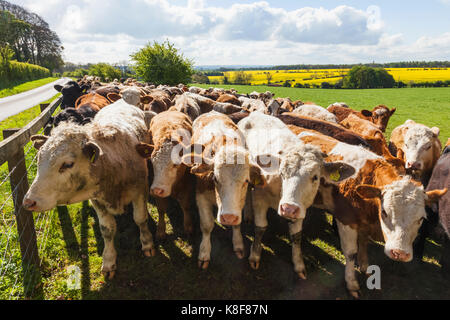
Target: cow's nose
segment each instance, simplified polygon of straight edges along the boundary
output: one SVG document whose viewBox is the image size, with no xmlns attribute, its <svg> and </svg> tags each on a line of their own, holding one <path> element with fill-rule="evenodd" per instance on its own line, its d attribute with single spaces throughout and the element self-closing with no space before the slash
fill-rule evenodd
<svg viewBox="0 0 450 320">
<path fill-rule="evenodd" d="M 32 211 L 34 207 L 35 208 L 37 204 L 36 201 L 26 198 L 23 202 L 23 206 L 26 210 L 31 211 Z"/>
<path fill-rule="evenodd" d="M 161 197 L 165 194 L 165 190 L 160 188 L 152 188 L 151 190 L 151 194 L 154 196 Z"/>
<path fill-rule="evenodd" d="M 224 225 L 230 226 L 234 226 L 239 225 L 239 216 L 237 216 L 233 214 L 222 214 L 220 217 L 220 223 Z"/>
<path fill-rule="evenodd" d="M 285 218 L 292 219 L 298 219 L 300 214 L 300 208 L 297 206 L 289 204 L 282 204 L 281 207 L 281 216 Z"/>
<path fill-rule="evenodd" d="M 410 260 L 410 254 L 403 251 L 401 250 L 393 249 L 389 252 L 391 253 L 391 257 L 392 259 L 397 261 L 406 262 Z"/>
</svg>

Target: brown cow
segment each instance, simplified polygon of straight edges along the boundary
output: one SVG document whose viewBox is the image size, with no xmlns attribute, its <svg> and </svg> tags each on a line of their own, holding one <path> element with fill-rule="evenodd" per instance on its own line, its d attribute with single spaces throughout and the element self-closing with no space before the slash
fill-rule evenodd
<svg viewBox="0 0 450 320">
<path fill-rule="evenodd" d="M 365 147 L 370 149 L 371 147 L 362 137 L 347 129 L 339 125 L 324 121 L 308 117 L 303 116 L 293 113 L 285 113 L 277 117 L 280 119 L 287 125 L 294 125 L 302 127 L 308 129 L 315 130 L 321 133 L 332 137 L 340 141 L 353 145 L 361 145 Z"/>
<path fill-rule="evenodd" d="M 320 194 L 316 199 L 314 205 L 333 214 L 337 220 L 342 249 L 346 258 L 345 277 L 347 287 L 353 297 L 358 297 L 359 285 L 355 277 L 354 267 L 357 258 L 361 271 L 366 272 L 368 266 L 367 243 L 369 238 L 380 241 L 385 241 L 384 252 L 390 258 L 397 261 L 406 262 L 411 261 L 413 255 L 412 244 L 425 216 L 425 204 L 438 200 L 447 190 L 434 190 L 425 192 L 422 185 L 413 180 L 407 175 L 403 166 L 392 163 L 383 158 L 361 147 L 349 145 L 318 133 L 306 132 L 298 135 L 302 142 L 319 146 L 328 156 L 329 161 L 339 161 L 350 165 L 356 169 L 356 174 L 338 185 L 321 185 L 319 190 Z"/>
<path fill-rule="evenodd" d="M 367 110 L 363 110 L 359 112 L 349 108 L 336 105 L 331 105 L 326 109 L 330 112 L 334 114 L 337 118 L 338 122 L 341 122 L 351 114 L 353 114 L 361 118 L 372 122 L 379 127 L 382 132 L 385 132 L 389 120 L 391 116 L 395 113 L 396 109 L 394 108 L 390 110 L 384 105 L 380 105 L 376 107 L 371 111 Z"/>
<path fill-rule="evenodd" d="M 179 203 L 184 215 L 184 229 L 187 235 L 192 235 L 193 230 L 191 200 L 194 194 L 193 190 L 194 180 L 194 176 L 190 174 L 185 165 L 171 156 L 176 147 L 182 150 L 190 143 L 190 137 L 192 133 L 192 123 L 188 116 L 178 111 L 166 111 L 155 116 L 150 123 L 150 128 L 151 144 L 142 143 L 136 147 L 138 152 L 141 156 L 150 160 L 153 170 L 154 177 L 150 189 L 150 194 L 155 197 L 159 215 L 157 234 L 157 239 L 164 239 L 166 236 L 166 228 L 164 216 L 167 210 L 168 202 L 168 197 L 172 197 Z"/>
<path fill-rule="evenodd" d="M 242 219 L 242 210 L 245 204 L 247 190 L 250 182 L 263 181 L 259 167 L 250 163 L 248 151 L 245 146 L 245 140 L 239 129 L 226 115 L 213 111 L 197 118 L 193 124 L 193 136 L 191 141 L 194 152 L 183 157 L 183 162 L 187 165 L 192 167 L 191 172 L 197 176 L 196 185 L 196 200 L 199 211 L 202 236 L 199 254 L 199 267 L 205 269 L 209 266 L 211 250 L 211 233 L 214 227 L 213 207 L 218 207 L 217 219 L 221 224 L 233 227 L 233 249 L 239 259 L 244 258 L 244 245 L 240 227 Z"/>
</svg>

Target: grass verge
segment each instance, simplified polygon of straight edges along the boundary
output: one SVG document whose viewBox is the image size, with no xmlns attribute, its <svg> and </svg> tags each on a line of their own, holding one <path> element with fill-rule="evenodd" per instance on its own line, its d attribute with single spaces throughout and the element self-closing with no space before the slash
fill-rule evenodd
<svg viewBox="0 0 450 320">
<path fill-rule="evenodd" d="M 60 78 L 52 77 L 48 77 L 50 78 L 46 78 L 28 82 L 19 84 L 14 84 L 7 88 L 0 90 L 0 98 L 5 98 L 3 97 L 11 96 L 17 94 L 37 88 L 44 85 L 55 81 L 59 79 Z"/>
</svg>

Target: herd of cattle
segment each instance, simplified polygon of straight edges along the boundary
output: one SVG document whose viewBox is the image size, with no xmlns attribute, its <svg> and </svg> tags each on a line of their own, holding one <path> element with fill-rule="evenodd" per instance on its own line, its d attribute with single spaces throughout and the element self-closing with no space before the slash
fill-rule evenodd
<svg viewBox="0 0 450 320">
<path fill-rule="evenodd" d="M 214 227 L 214 208 L 217 207 L 217 222 L 233 228 L 232 245 L 237 258 L 242 259 L 245 251 L 240 226 L 243 219 L 254 222 L 255 234 L 249 258 L 251 268 L 258 269 L 261 261 L 262 239 L 268 227 L 267 212 L 270 207 L 288 221 L 294 270 L 300 278 L 307 279 L 301 250 L 302 224 L 309 207 L 324 209 L 334 216 L 346 261 L 345 278 L 347 288 L 352 296 L 358 297 L 360 288 L 355 273 L 356 263 L 364 274 L 369 266 L 367 248 L 369 239 L 384 242 L 385 255 L 396 261 L 407 262 L 413 260 L 413 241 L 429 229 L 423 221 L 429 215 L 439 216 L 439 228 L 445 230 L 447 245 L 450 232 L 450 199 L 449 195 L 450 139 L 442 155 L 438 127 L 430 128 L 410 120 L 395 129 L 388 145 L 383 134 L 394 111 L 381 104 L 372 110 L 355 111 L 343 103 L 336 103 L 327 108 L 286 98 L 275 98 L 271 92 L 242 95 L 233 90 L 180 86 L 174 87 L 143 84 L 131 79 L 104 84 L 89 76 L 54 88 L 62 93 L 61 112 L 56 116 L 50 136 L 33 136 L 31 140 L 39 151 L 37 175 L 22 204 L 30 211 L 46 211 L 58 206 L 90 200 L 97 213 L 104 242 L 102 273 L 112 279 L 116 270 L 116 252 L 113 241 L 116 230 L 115 215 L 122 214 L 126 205 L 132 203 L 134 220 L 139 227 L 143 253 L 148 257 L 156 254 L 152 235 L 147 226 L 149 195 L 154 198 L 159 214 L 156 238 L 165 238 L 165 215 L 170 199 L 177 200 L 184 214 L 184 229 L 187 234 L 193 233 L 194 198 L 199 213 L 202 236 L 198 259 L 200 268 L 207 269 L 211 258 L 211 234 Z"/>
</svg>

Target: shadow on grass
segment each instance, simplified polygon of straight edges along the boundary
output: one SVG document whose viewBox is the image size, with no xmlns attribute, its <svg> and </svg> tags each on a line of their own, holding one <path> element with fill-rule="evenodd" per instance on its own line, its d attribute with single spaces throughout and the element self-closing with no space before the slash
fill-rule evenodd
<svg viewBox="0 0 450 320">
<path fill-rule="evenodd" d="M 186 239 L 183 235 L 183 215 L 177 204 L 171 203 L 167 213 L 173 229 L 165 241 L 154 243 L 158 251 L 156 257 L 148 258 L 142 254 L 138 227 L 135 225 L 131 211 L 117 217 L 117 231 L 115 243 L 118 254 L 116 276 L 112 281 L 108 281 L 98 289 L 90 290 L 90 285 L 93 280 L 88 259 L 82 259 L 82 299 L 145 299 L 160 300 L 183 299 L 190 300 L 217 299 L 221 300 L 244 299 L 250 300 L 267 299 L 348 299 L 344 279 L 344 266 L 340 259 L 341 254 L 339 239 L 321 210 L 309 210 L 303 226 L 302 251 L 306 267 L 308 280 L 299 280 L 293 269 L 287 222 L 280 218 L 272 209 L 268 214 L 269 227 L 263 239 L 264 248 L 259 270 L 252 270 L 247 262 L 254 231 L 253 224 L 242 224 L 242 231 L 246 252 L 245 259 L 239 260 L 234 254 L 232 244 L 232 229 L 216 225 L 211 236 L 212 247 L 211 254 L 211 262 L 208 270 L 198 270 L 197 259 L 201 237 L 198 214 L 194 218 L 195 231 L 192 239 Z M 366 277 L 358 274 L 363 299 L 450 299 L 450 283 L 445 281 L 438 266 L 430 262 L 414 263 L 397 263 L 388 259 L 384 254 L 382 245 L 369 244 L 369 262 L 380 266 L 382 274 L 382 291 L 370 291 L 365 287 Z M 90 215 L 96 219 L 95 212 L 88 207 L 83 206 L 83 214 L 80 250 L 83 256 L 88 254 L 88 219 Z M 427 241 L 425 251 L 425 256 L 438 261 L 442 250 L 439 246 Z M 101 256 L 104 244 L 95 219 L 94 230 L 98 255 Z M 156 222 L 149 218 L 149 228 L 153 235 L 156 230 Z"/>
</svg>

